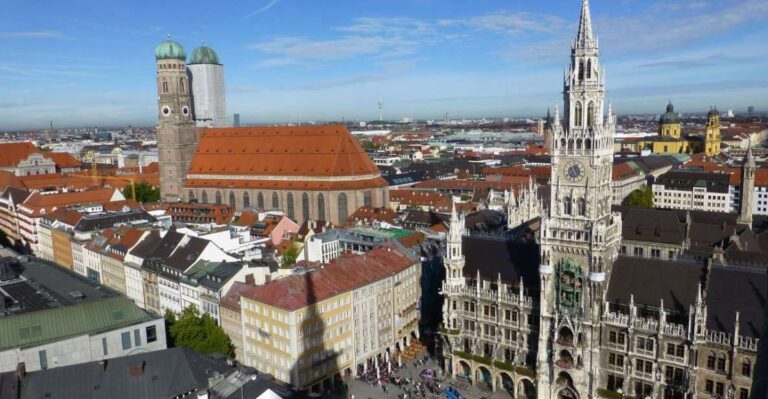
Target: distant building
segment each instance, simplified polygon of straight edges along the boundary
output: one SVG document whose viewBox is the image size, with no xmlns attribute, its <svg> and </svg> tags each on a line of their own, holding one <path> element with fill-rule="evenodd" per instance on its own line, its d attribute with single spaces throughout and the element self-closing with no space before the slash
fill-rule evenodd
<svg viewBox="0 0 768 399">
<path fill-rule="evenodd" d="M 16 370 L 20 362 L 27 371 L 54 368 L 125 356 L 140 351 L 150 351 L 166 349 L 165 323 L 162 317 L 148 313 L 138 307 L 129 299 L 113 290 L 86 279 L 62 268 L 33 260 L 20 262 L 13 258 L 1 258 L 0 263 L 0 303 L 4 311 L 0 314 L 0 372 Z"/>
<path fill-rule="evenodd" d="M 713 157 L 720 154 L 721 146 L 721 121 L 719 111 L 714 107 L 708 114 L 708 121 L 706 126 L 705 139 L 705 153 L 707 157 Z"/>
<path fill-rule="evenodd" d="M 240 127 L 241 125 L 240 118 L 240 114 L 234 114 L 234 122 L 233 126 L 236 127 Z"/>
<path fill-rule="evenodd" d="M 30 142 L 20 142 L 18 143 L 0 143 L 0 170 L 13 172 L 17 176 L 23 176 L 49 174 L 56 172 L 56 165 L 54 161 L 44 155 L 35 145 Z"/>
</svg>

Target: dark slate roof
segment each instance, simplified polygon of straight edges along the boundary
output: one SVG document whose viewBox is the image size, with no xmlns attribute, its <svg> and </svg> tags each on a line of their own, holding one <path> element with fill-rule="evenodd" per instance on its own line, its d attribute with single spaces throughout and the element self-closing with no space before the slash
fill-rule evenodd
<svg viewBox="0 0 768 399">
<path fill-rule="evenodd" d="M 224 361 L 213 359 L 182 348 L 166 349 L 107 360 L 104 365 L 98 361 L 28 373 L 22 387 L 25 397 L 34 398 L 50 397 L 55 398 L 170 398 L 200 389 L 207 389 L 209 385 L 209 378 L 217 375 L 228 375 L 235 370 Z"/>
<path fill-rule="evenodd" d="M 686 227 L 685 218 L 681 221 L 678 217 L 678 213 L 671 210 L 635 207 L 621 207 L 622 217 L 622 236 L 624 240 L 628 240 L 681 245 L 685 241 L 686 235 Z"/>
<path fill-rule="evenodd" d="M 768 300 L 768 287 L 766 283 L 766 268 L 740 268 L 713 265 L 707 289 L 706 300 L 708 311 L 707 329 L 733 334 L 736 312 L 740 312 L 740 334 L 751 337 L 760 338 L 764 322 L 766 301 Z"/>
<path fill-rule="evenodd" d="M 506 218 L 503 212 L 492 210 L 482 210 L 467 215 L 465 219 L 465 225 L 467 229 L 473 232 L 492 232 L 506 226 Z"/>
<path fill-rule="evenodd" d="M 166 234 L 162 239 L 151 255 L 154 257 L 161 259 L 165 259 L 171 255 L 181 241 L 184 235 L 179 233 L 172 229 L 166 233 Z"/>
<path fill-rule="evenodd" d="M 627 257 L 621 256 L 614 263 L 610 278 L 607 299 L 610 303 L 626 305 L 630 303 L 630 296 L 634 295 L 635 304 L 656 308 L 660 307 L 660 300 L 664 300 L 665 308 L 681 312 L 688 312 L 690 305 L 694 304 L 700 283 L 702 283 L 707 269 L 704 264 L 687 260 L 673 261 L 664 261 L 652 259 Z"/>
<path fill-rule="evenodd" d="M 165 264 L 179 271 L 185 271 L 193 265 L 198 259 L 207 246 L 210 244 L 210 241 L 196 237 L 189 237 L 186 243 L 182 241 L 172 255 L 165 260 Z"/>
<path fill-rule="evenodd" d="M 113 212 L 102 214 L 87 215 L 83 216 L 74 228 L 74 230 L 84 232 L 94 231 L 112 227 L 118 224 L 122 224 L 140 220 L 145 220 L 151 223 L 152 222 L 156 221 L 156 219 L 144 210 L 133 209 L 126 212 Z"/>
<path fill-rule="evenodd" d="M 5 398 L 12 399 L 19 398 L 20 394 L 19 380 L 17 376 L 16 372 L 8 372 L 4 373 L 0 373 L 0 398 Z"/>
<path fill-rule="evenodd" d="M 159 245 L 161 241 L 160 232 L 157 230 L 153 230 L 142 239 L 129 253 L 140 258 L 145 259 L 152 256 L 154 252 Z"/>
<path fill-rule="evenodd" d="M 383 176 L 384 178 L 390 186 L 399 186 L 403 185 L 414 184 L 424 180 L 426 180 L 424 171 L 416 171 L 416 172 L 393 174 Z"/>
<path fill-rule="evenodd" d="M 699 188 L 706 188 L 707 192 L 728 193 L 730 182 L 730 175 L 722 173 L 699 172 L 675 170 L 672 170 L 662 175 L 656 180 L 655 184 L 664 185 L 667 189 L 682 190 L 692 190 L 694 187 Z"/>
<path fill-rule="evenodd" d="M 407 210 L 405 213 L 405 217 L 402 223 L 409 224 L 417 224 L 424 225 L 428 227 L 441 223 L 448 222 L 450 219 L 450 215 L 443 214 L 432 211 L 411 210 Z"/>
<path fill-rule="evenodd" d="M 509 284 L 518 285 L 522 275 L 524 287 L 529 290 L 539 292 L 539 248 L 534 242 L 521 240 L 511 241 L 493 237 L 467 236 L 462 239 L 462 246 L 466 262 L 464 269 L 464 275 L 468 278 L 476 278 L 478 269 L 482 279 L 496 281 L 500 273 L 503 281 Z"/>
<path fill-rule="evenodd" d="M 31 193 L 25 190 L 13 187 L 7 187 L 2 194 L 2 198 L 9 198 L 13 200 L 14 204 L 18 205 L 26 200 L 31 194 Z"/>
</svg>

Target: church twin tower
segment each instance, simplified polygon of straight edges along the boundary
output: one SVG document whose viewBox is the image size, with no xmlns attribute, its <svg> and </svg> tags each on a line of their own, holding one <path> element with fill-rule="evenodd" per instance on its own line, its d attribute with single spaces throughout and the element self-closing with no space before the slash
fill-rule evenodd
<svg viewBox="0 0 768 399">
<path fill-rule="evenodd" d="M 155 50 L 157 73 L 158 103 L 158 122 L 157 129 L 158 153 L 160 164 L 160 189 L 163 201 L 178 202 L 183 200 L 183 183 L 199 141 L 199 132 L 197 128 L 221 126 L 226 125 L 226 105 L 224 93 L 223 69 L 215 52 L 210 48 L 202 46 L 194 50 L 189 64 L 186 63 L 186 53 L 181 45 L 171 40 L 166 40 L 158 45 Z"/>
</svg>

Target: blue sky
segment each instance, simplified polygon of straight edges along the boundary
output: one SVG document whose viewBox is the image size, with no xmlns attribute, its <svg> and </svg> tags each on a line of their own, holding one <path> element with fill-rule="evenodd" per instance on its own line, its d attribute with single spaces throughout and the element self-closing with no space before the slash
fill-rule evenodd
<svg viewBox="0 0 768 399">
<path fill-rule="evenodd" d="M 441 118 L 446 111 L 453 117 L 541 115 L 560 98 L 562 71 L 568 60 L 570 39 L 575 35 L 580 6 L 580 0 L 331 0 L 167 1 L 3 0 L 0 4 L 0 130 L 46 127 L 50 119 L 58 126 L 152 125 L 155 121 L 154 48 L 170 32 L 189 52 L 203 41 L 216 50 L 224 64 L 229 113 L 240 113 L 245 123 L 264 123 L 377 118 L 377 100 L 383 100 L 385 117 Z M 765 110 L 768 91 L 768 0 L 591 0 L 592 14 L 606 72 L 609 96 L 617 113 L 661 112 L 670 98 L 682 112 L 705 111 L 711 104 L 743 111 L 749 104 Z"/>
</svg>

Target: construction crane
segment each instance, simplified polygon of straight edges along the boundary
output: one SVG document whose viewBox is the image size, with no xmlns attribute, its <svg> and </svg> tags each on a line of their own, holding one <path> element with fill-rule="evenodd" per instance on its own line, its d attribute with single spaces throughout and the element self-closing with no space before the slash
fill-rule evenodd
<svg viewBox="0 0 768 399">
<path fill-rule="evenodd" d="M 91 171 L 90 176 L 92 179 L 94 186 L 99 186 L 99 177 L 97 169 L 97 164 L 95 155 L 93 151 L 90 150 L 85 153 L 83 157 L 83 161 L 90 161 L 91 165 Z M 135 182 L 135 177 L 131 176 L 132 177 L 106 176 L 101 176 L 102 180 L 114 180 L 126 182 L 129 182 L 131 187 L 131 198 L 133 201 L 137 201 Z M 88 175 L 82 175 L 72 174 L 72 176 L 81 176 L 85 177 Z"/>
</svg>

